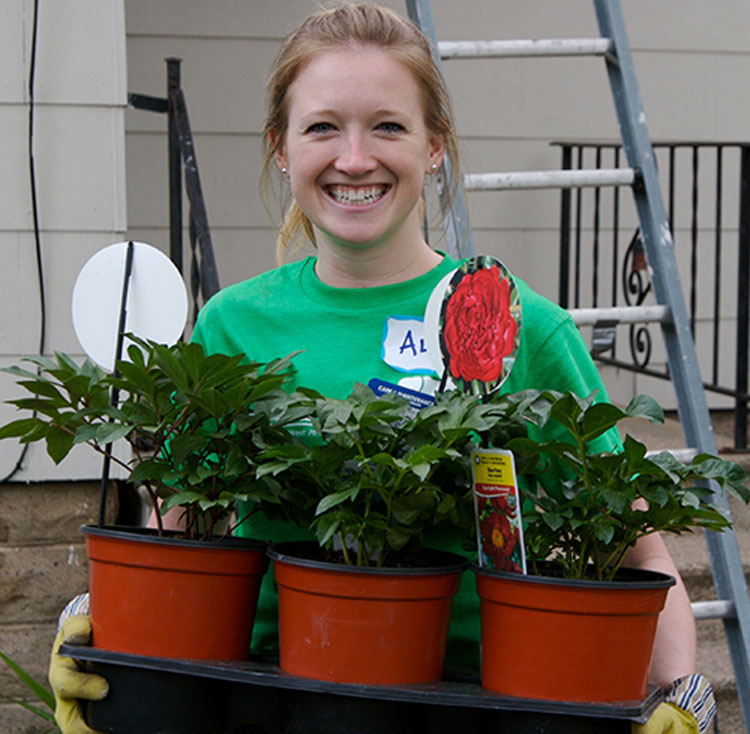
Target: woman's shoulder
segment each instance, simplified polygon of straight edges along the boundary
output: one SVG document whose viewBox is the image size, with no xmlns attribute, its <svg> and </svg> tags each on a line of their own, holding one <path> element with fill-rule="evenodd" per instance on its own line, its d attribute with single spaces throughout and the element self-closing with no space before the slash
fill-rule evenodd
<svg viewBox="0 0 750 734">
<path fill-rule="evenodd" d="M 309 266 L 313 258 L 308 257 L 301 260 L 289 263 L 276 267 L 247 279 L 223 288 L 208 300 L 201 310 L 209 313 L 216 310 L 222 310 L 239 306 L 247 306 L 254 303 L 264 303 L 264 298 L 273 292 L 275 299 L 286 289 L 297 287 L 300 275 L 305 268 Z"/>
<path fill-rule="evenodd" d="M 522 309 L 522 316 L 524 325 L 532 325 L 535 332 L 551 333 L 563 326 L 574 326 L 571 317 L 567 311 L 544 296 L 535 291 L 522 278 L 514 277 Z"/>
</svg>

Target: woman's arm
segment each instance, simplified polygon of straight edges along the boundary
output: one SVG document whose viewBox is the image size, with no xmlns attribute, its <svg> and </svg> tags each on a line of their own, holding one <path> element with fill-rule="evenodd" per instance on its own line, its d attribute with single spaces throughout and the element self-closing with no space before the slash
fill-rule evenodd
<svg viewBox="0 0 750 734">
<path fill-rule="evenodd" d="M 162 516 L 162 527 L 166 530 L 184 530 L 185 526 L 180 507 L 172 507 L 166 514 Z M 157 528 L 158 526 L 156 516 L 156 511 L 152 510 L 145 526 L 149 528 Z"/>
<path fill-rule="evenodd" d="M 677 569 L 661 537 L 657 533 L 640 539 L 632 550 L 626 556 L 625 565 L 633 567 L 657 571 L 673 576 L 678 583 L 669 590 L 665 607 L 659 616 L 650 675 L 651 682 L 664 688 L 678 678 L 696 672 L 696 641 L 695 622 L 687 592 Z"/>
</svg>

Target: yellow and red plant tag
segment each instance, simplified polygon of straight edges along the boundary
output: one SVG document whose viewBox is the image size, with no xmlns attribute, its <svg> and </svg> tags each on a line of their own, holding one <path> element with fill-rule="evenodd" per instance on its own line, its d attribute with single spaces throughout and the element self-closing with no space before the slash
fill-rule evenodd
<svg viewBox="0 0 750 734">
<path fill-rule="evenodd" d="M 472 468 L 478 551 L 478 566 L 497 570 L 526 573 L 526 564 L 521 516 L 521 506 L 513 457 L 509 450 L 478 448 L 472 451 Z"/>
</svg>

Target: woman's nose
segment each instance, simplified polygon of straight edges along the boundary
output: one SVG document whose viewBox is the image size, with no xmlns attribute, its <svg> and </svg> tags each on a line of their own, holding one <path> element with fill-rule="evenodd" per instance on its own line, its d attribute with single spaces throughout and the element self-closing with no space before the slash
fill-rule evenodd
<svg viewBox="0 0 750 734">
<path fill-rule="evenodd" d="M 355 176 L 364 174 L 375 168 L 377 164 L 371 153 L 370 148 L 364 135 L 357 132 L 353 132 L 344 136 L 341 141 L 342 147 L 340 151 L 335 164 L 337 169 L 349 175 Z"/>
</svg>

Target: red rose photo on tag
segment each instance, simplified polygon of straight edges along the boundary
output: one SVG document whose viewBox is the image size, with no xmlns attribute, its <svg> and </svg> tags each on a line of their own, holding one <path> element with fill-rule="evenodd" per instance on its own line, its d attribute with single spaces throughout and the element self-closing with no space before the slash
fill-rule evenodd
<svg viewBox="0 0 750 734">
<path fill-rule="evenodd" d="M 460 389 L 478 394 L 489 394 L 498 388 L 510 373 L 520 338 L 521 310 L 517 289 L 510 272 L 497 260 L 486 255 L 465 261 L 451 276 L 446 283 L 441 282 L 433 293 L 425 316 L 426 332 L 430 331 L 429 316 L 437 317 L 437 342 L 433 348 L 438 351 L 443 373 Z"/>
</svg>

